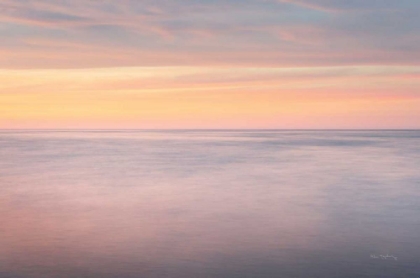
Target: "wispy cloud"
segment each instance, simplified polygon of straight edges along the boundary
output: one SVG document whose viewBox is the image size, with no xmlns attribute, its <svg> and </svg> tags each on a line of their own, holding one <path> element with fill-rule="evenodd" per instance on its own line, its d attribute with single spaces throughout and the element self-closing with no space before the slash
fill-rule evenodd
<svg viewBox="0 0 420 278">
<path fill-rule="evenodd" d="M 37 67 L 80 67 L 172 65 L 287 66 L 316 66 L 370 64 L 418 64 L 420 52 L 419 20 L 420 2 L 415 0 L 389 1 L 299 0 L 278 0 L 260 1 L 254 0 L 238 1 L 183 1 L 148 0 L 96 1 L 66 0 L 61 1 L 43 0 L 0 0 L 0 41 L 0 51 L 10 54 L 0 57 L 0 67 L 24 68 Z M 64 43 L 78 47 L 62 47 Z"/>
<path fill-rule="evenodd" d="M 420 97 L 418 94 L 420 67 L 353 67 L 262 68 L 192 67 L 162 67 L 42 70 L 0 70 L 0 127 L 41 127 L 48 128 L 61 127 L 112 128 L 125 127 L 129 128 L 202 127 L 250 127 L 254 128 L 309 127 L 337 128 L 352 127 L 374 127 L 376 123 L 384 123 L 379 127 L 418 127 Z"/>
<path fill-rule="evenodd" d="M 287 3 L 297 5 L 305 8 L 317 10 L 325 12 L 333 12 L 376 11 L 380 10 L 383 11 L 394 11 L 403 10 L 409 8 L 419 8 L 419 3 L 415 1 L 411 0 L 394 1 L 394 0 L 369 1 L 363 0 L 352 0 L 348 1 L 342 0 L 277 0 L 282 3 Z"/>
</svg>

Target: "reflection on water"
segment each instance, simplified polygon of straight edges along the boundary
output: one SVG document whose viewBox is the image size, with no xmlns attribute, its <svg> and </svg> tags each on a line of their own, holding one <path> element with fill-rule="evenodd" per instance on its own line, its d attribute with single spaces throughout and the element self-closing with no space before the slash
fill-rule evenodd
<svg viewBox="0 0 420 278">
<path fill-rule="evenodd" d="M 82 131 L 39 131 L 13 132 L 2 131 L 0 137 L 0 277 L 249 277 L 420 277 L 420 131 Z M 399 258 L 380 260 L 380 255 Z"/>
</svg>

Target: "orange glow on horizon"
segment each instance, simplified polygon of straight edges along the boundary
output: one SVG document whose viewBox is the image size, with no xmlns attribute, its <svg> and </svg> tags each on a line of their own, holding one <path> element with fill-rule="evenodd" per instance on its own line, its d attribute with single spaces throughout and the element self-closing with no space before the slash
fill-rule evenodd
<svg viewBox="0 0 420 278">
<path fill-rule="evenodd" d="M 62 70 L 0 70 L 0 128 L 374 128 L 419 128 L 418 123 L 414 120 L 420 116 L 419 108 L 420 99 L 415 92 L 420 82 L 410 76 L 419 74 L 420 69 L 415 67 L 383 68 L 378 69 L 373 67 L 331 68 L 214 68 L 192 67 L 169 67 L 165 68 L 137 68 Z"/>
</svg>

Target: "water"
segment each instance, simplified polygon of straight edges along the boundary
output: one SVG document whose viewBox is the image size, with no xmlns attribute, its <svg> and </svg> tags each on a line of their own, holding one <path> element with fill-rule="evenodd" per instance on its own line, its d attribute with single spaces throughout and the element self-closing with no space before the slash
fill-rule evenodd
<svg viewBox="0 0 420 278">
<path fill-rule="evenodd" d="M 420 131 L 19 131 L 2 131 L 0 137 L 0 278 L 45 277 L 172 277 L 178 278 L 225 277 L 420 277 Z"/>
</svg>

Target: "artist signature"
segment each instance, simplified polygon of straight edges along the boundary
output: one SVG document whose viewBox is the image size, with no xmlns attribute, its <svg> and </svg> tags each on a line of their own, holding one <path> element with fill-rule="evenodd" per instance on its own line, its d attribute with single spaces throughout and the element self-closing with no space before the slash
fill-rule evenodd
<svg viewBox="0 0 420 278">
<path fill-rule="evenodd" d="M 371 254 L 370 257 L 370 258 L 375 259 L 380 259 L 384 260 L 393 259 L 396 261 L 399 259 L 396 256 L 387 254 L 385 255 L 380 254 L 380 255 Z"/>
</svg>

